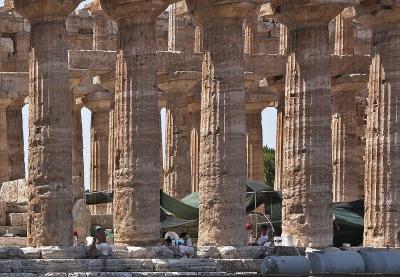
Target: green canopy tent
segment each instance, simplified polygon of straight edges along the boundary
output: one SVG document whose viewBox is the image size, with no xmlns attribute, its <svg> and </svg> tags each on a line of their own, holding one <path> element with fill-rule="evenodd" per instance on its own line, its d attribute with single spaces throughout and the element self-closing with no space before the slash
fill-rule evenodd
<svg viewBox="0 0 400 277">
<path fill-rule="evenodd" d="M 333 212 L 336 218 L 336 221 L 340 227 L 340 230 L 334 230 L 334 245 L 340 246 L 344 243 L 349 243 L 352 245 L 358 245 L 362 243 L 364 223 L 364 204 L 362 200 L 346 203 L 333 203 Z M 197 192 L 189 195 L 180 201 L 168 195 L 160 190 L 160 210 L 161 226 L 164 229 L 191 224 L 198 221 L 199 213 L 199 195 Z M 253 181 L 246 181 L 247 190 L 246 205 L 246 209 L 248 213 L 252 212 L 257 207 L 262 204 L 266 204 L 267 213 L 272 217 L 270 219 L 275 230 L 275 235 L 279 235 L 281 231 L 282 212 L 282 198 L 280 192 L 276 192 L 270 187 L 261 182 Z M 92 205 L 112 202 L 113 192 L 94 192 L 92 193 L 86 193 L 86 204 Z"/>
</svg>

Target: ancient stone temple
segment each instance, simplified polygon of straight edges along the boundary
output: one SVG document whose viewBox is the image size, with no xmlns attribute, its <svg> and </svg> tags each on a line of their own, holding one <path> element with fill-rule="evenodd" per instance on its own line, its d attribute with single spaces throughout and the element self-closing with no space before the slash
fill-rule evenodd
<svg viewBox="0 0 400 277">
<path fill-rule="evenodd" d="M 74 230 L 82 244 L 95 226 L 107 228 L 108 242 L 113 242 L 115 261 L 101 265 L 105 272 L 147 272 L 158 271 L 168 275 L 173 268 L 174 249 L 160 245 L 165 231 L 189 232 L 195 242 L 197 259 L 191 264 L 177 263 L 176 268 L 193 272 L 208 271 L 229 273 L 260 272 L 260 257 L 271 255 L 304 255 L 305 248 L 322 249 L 338 245 L 336 224 L 345 219 L 336 217 L 334 208 L 364 206 L 364 225 L 361 212 L 356 215 L 359 247 L 400 247 L 400 172 L 398 96 L 400 85 L 400 1 L 340 0 L 319 1 L 271 0 L 93 0 L 80 6 L 81 0 L 8 0 L 0 10 L 0 246 L 31 246 L 18 254 L 0 249 L 0 273 L 31 273 L 11 263 L 9 267 L 1 265 L 3 254 L 27 258 L 28 267 L 41 274 L 68 268 L 67 258 L 79 260 L 73 270 L 87 273 L 91 269 L 83 246 L 72 247 Z M 271 131 L 272 121 L 262 116 L 265 108 L 276 108 L 275 180 L 266 186 L 263 133 Z M 272 235 L 298 247 L 298 253 L 291 249 L 247 246 L 261 222 L 251 222 L 257 216 L 270 223 Z M 256 203 L 257 193 L 276 196 L 279 212 L 277 220 L 270 202 Z M 23 106 L 29 104 L 29 122 L 23 121 Z M 90 110 L 90 130 L 83 129 L 88 119 L 83 108 Z M 256 225 L 252 232 L 246 232 L 246 223 Z M 83 133 L 90 133 L 89 142 L 83 143 Z M 37 259 L 46 260 L 39 270 Z M 84 157 L 90 159 L 90 166 L 84 165 Z M 48 260 L 58 259 L 59 267 Z M 23 127 L 28 127 L 29 133 L 23 133 Z M 263 215 L 250 215 L 255 210 Z"/>
</svg>

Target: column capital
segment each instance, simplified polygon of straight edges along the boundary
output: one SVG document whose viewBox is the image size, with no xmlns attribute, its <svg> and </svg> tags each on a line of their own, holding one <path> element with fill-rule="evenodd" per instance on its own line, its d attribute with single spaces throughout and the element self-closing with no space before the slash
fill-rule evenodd
<svg viewBox="0 0 400 277">
<path fill-rule="evenodd" d="M 198 22 L 203 25 L 226 23 L 232 22 L 239 21 L 243 20 L 249 13 L 253 11 L 260 6 L 263 1 L 259 0 L 249 0 L 245 1 L 241 0 L 204 0 L 200 1 L 196 0 L 186 0 L 187 7 L 189 12 L 194 18 Z"/>
<path fill-rule="evenodd" d="M 292 1 L 278 0 L 272 0 L 269 7 L 267 17 L 272 17 L 281 23 L 285 25 L 290 29 L 296 29 L 304 27 L 308 27 L 326 25 L 340 13 L 344 8 L 358 4 L 359 0 L 330 0 L 326 1 L 318 0 Z"/>
<path fill-rule="evenodd" d="M 78 99 L 77 100 L 77 105 L 81 104 L 89 109 L 93 112 L 102 111 L 108 111 L 111 109 L 111 105 L 113 100 L 112 94 L 109 92 L 99 87 L 99 89 L 90 93 L 89 93 L 82 97 Z"/>
<path fill-rule="evenodd" d="M 114 20 L 121 26 L 142 23 L 154 23 L 159 14 L 166 10 L 169 4 L 178 1 L 176 0 L 99 0 L 102 9 Z"/>
<path fill-rule="evenodd" d="M 371 1 L 361 0 L 361 4 L 355 7 L 357 20 L 365 26 L 373 30 L 378 30 L 390 28 L 392 26 L 397 26 L 396 29 L 400 23 L 400 0 L 388 1 Z"/>
<path fill-rule="evenodd" d="M 10 98 L 0 98 L 0 110 L 5 110 L 7 109 L 9 105 L 11 105 L 14 100 Z"/>
<path fill-rule="evenodd" d="M 74 11 L 81 1 L 82 0 L 66 0 L 62 1 L 46 0 L 13 0 L 15 10 L 22 16 L 32 23 L 47 21 L 61 21 L 65 20 L 68 16 L 70 14 Z"/>
</svg>

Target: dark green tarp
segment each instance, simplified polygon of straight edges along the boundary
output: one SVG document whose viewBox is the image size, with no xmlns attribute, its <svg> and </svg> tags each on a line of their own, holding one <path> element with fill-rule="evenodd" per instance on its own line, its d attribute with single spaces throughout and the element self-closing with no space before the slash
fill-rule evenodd
<svg viewBox="0 0 400 277">
<path fill-rule="evenodd" d="M 333 212 L 340 230 L 334 229 L 334 245 L 340 246 L 344 243 L 351 243 L 351 245 L 359 245 L 362 243 L 364 222 L 364 204 L 362 200 L 346 203 L 333 203 Z M 169 228 L 193 223 L 197 221 L 199 216 L 199 193 L 193 193 L 184 198 L 180 201 L 160 191 L 160 204 L 161 224 L 163 228 Z M 280 192 L 276 192 L 270 187 L 261 182 L 247 180 L 246 185 L 247 189 L 246 206 L 247 212 L 254 211 L 254 207 L 264 204 L 266 205 L 267 214 L 271 214 L 271 220 L 274 226 L 275 231 L 275 235 L 280 235 L 281 230 L 282 210 L 282 198 Z M 86 201 L 88 205 L 107 203 L 111 203 L 113 194 L 109 192 L 95 192 L 91 193 L 86 193 Z"/>
</svg>

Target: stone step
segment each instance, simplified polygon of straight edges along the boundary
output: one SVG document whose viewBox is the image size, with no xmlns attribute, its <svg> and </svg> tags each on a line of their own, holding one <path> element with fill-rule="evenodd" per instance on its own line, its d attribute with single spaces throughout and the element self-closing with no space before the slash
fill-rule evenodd
<svg viewBox="0 0 400 277">
<path fill-rule="evenodd" d="M 33 273 L 42 274 L 50 272 L 61 273 L 65 273 L 84 272 L 88 273 L 93 272 L 195 272 L 209 272 L 213 273 L 218 272 L 236 273 L 241 272 L 259 272 L 261 267 L 261 260 L 247 259 L 229 259 L 224 260 L 204 259 L 6 259 L 0 261 L 0 273 Z"/>
<path fill-rule="evenodd" d="M 84 273 L 80 272 L 74 273 L 48 273 L 44 274 L 28 273 L 8 273 L 0 274 L 0 277 L 149 277 L 171 277 L 176 276 L 185 277 L 198 276 L 217 277 L 221 277 L 260 276 L 257 272 L 230 273 L 224 272 L 88 272 Z"/>
</svg>

